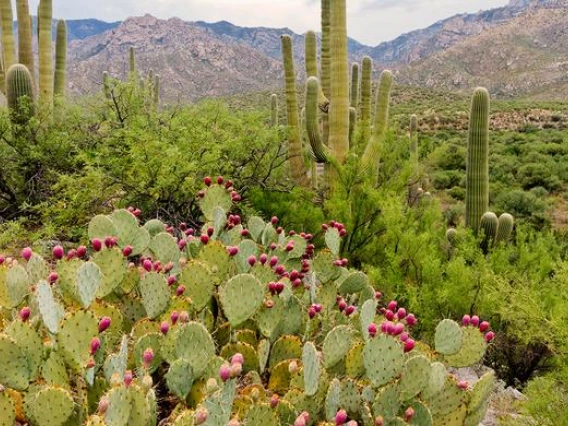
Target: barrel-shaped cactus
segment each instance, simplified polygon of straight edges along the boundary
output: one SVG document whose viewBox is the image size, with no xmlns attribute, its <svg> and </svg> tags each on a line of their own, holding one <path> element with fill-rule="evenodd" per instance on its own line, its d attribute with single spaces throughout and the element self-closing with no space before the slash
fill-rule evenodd
<svg viewBox="0 0 568 426">
<path fill-rule="evenodd" d="M 23 124 L 27 122 L 29 118 L 35 114 L 35 100 L 33 82 L 32 77 L 28 69 L 23 64 L 13 64 L 8 70 L 6 74 L 6 94 L 8 107 L 13 121 L 18 124 Z"/>
<path fill-rule="evenodd" d="M 65 20 L 60 20 L 57 22 L 56 39 L 55 67 L 54 84 L 54 95 L 57 97 L 64 97 L 66 93 L 66 70 L 67 48 L 67 26 Z"/>
<path fill-rule="evenodd" d="M 470 227 L 477 235 L 482 215 L 489 210 L 489 166 L 488 162 L 489 150 L 489 117 L 490 97 L 488 91 L 483 88 L 477 88 L 473 95 L 471 106 L 467 152 L 466 175 L 466 226 Z"/>
</svg>

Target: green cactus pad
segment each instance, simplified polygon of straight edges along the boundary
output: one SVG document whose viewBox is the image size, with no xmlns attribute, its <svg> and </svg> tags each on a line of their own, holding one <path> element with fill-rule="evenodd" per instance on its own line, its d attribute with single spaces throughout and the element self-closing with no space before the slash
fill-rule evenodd
<svg viewBox="0 0 568 426">
<path fill-rule="evenodd" d="M 230 264 L 230 258 L 225 247 L 219 241 L 213 241 L 202 248 L 197 259 L 208 264 L 210 271 L 214 275 L 216 283 L 224 282 L 229 272 Z"/>
<path fill-rule="evenodd" d="M 334 378 L 330 383 L 327 392 L 325 400 L 325 416 L 328 421 L 334 421 L 337 412 L 340 408 L 341 384 L 337 378 Z"/>
<path fill-rule="evenodd" d="M 195 425 L 194 420 L 194 412 L 190 410 L 186 410 L 177 415 L 173 421 L 172 426 L 193 426 Z"/>
<path fill-rule="evenodd" d="M 259 363 L 259 373 L 263 374 L 267 366 L 271 348 L 270 341 L 265 339 L 264 339 L 259 342 L 257 350 Z"/>
<path fill-rule="evenodd" d="M 373 406 L 373 413 L 375 417 L 382 416 L 386 421 L 394 418 L 400 409 L 400 394 L 399 389 L 396 383 L 391 383 L 378 389 Z"/>
<path fill-rule="evenodd" d="M 175 266 L 172 272 L 176 273 L 181 255 L 180 250 L 173 236 L 166 232 L 162 232 L 153 237 L 150 243 L 149 248 L 155 259 L 160 261 L 164 265 L 172 262 Z"/>
<path fill-rule="evenodd" d="M 111 319 L 111 325 L 105 332 L 105 337 L 108 344 L 114 346 L 120 342 L 124 329 L 124 318 L 120 310 L 113 305 L 100 301 L 96 301 L 91 307 L 92 312 L 99 318 L 108 317 Z"/>
<path fill-rule="evenodd" d="M 391 380 L 399 375 L 402 371 L 404 366 L 405 358 L 402 345 L 392 337 L 383 334 L 372 339 L 366 343 L 363 353 L 363 359 L 367 376 L 375 386 L 381 386 L 387 383 Z"/>
<path fill-rule="evenodd" d="M 341 243 L 341 238 L 339 234 L 339 230 L 336 228 L 329 228 L 325 233 L 325 242 L 327 247 L 333 255 L 338 256 L 340 251 Z"/>
<path fill-rule="evenodd" d="M 414 401 L 410 406 L 414 409 L 414 415 L 408 423 L 412 426 L 433 426 L 433 420 L 432 415 L 429 409 L 424 405 L 418 401 Z M 404 410 L 404 407 L 401 408 Z"/>
<path fill-rule="evenodd" d="M 76 284 L 77 273 L 79 269 L 85 262 L 79 259 L 75 258 L 68 261 L 66 260 L 62 260 L 57 263 L 56 269 L 59 275 L 59 284 L 58 289 L 67 303 L 74 303 L 79 300 Z"/>
<path fill-rule="evenodd" d="M 215 288 L 214 277 L 205 263 L 196 261 L 190 261 L 183 269 L 178 282 L 186 288 L 185 295 L 191 299 L 193 308 L 197 311 L 200 311 L 205 308 L 210 301 Z"/>
<path fill-rule="evenodd" d="M 235 340 L 238 342 L 247 343 L 254 346 L 257 344 L 256 332 L 252 330 L 237 330 L 235 333 Z"/>
<path fill-rule="evenodd" d="M 153 332 L 140 337 L 135 343 L 134 348 L 134 361 L 137 367 L 143 367 L 143 362 L 142 358 L 145 350 L 152 349 L 154 354 L 154 358 L 148 369 L 150 374 L 154 372 L 158 368 L 162 361 L 161 351 L 162 339 L 162 334 L 157 332 Z"/>
<path fill-rule="evenodd" d="M 290 383 L 291 375 L 289 371 L 289 367 L 291 360 L 285 360 L 271 368 L 270 376 L 268 385 L 268 389 L 274 392 L 279 393 L 286 392 L 289 388 Z"/>
<path fill-rule="evenodd" d="M 288 254 L 288 259 L 299 259 L 305 252 L 307 248 L 307 241 L 303 238 L 297 235 L 288 238 L 286 244 L 293 241 L 294 247 Z"/>
<path fill-rule="evenodd" d="M 354 331 L 347 326 L 342 325 L 334 328 L 325 337 L 322 349 L 323 355 L 323 362 L 326 367 L 332 367 L 344 359 L 347 353 L 351 349 L 354 339 Z"/>
<path fill-rule="evenodd" d="M 156 318 L 166 310 L 170 302 L 170 290 L 167 281 L 163 275 L 153 272 L 145 274 L 140 281 L 139 288 L 142 298 L 143 303 L 149 318 L 153 319 Z"/>
<path fill-rule="evenodd" d="M 30 372 L 28 366 L 28 361 L 24 352 L 12 338 L 4 334 L 0 334 L 0 364 L 2 367 L 0 370 L 0 384 L 18 390 L 25 390 L 28 386 L 30 378 Z"/>
<path fill-rule="evenodd" d="M 343 295 L 361 292 L 367 285 L 368 287 L 369 280 L 366 274 L 362 272 L 354 272 L 345 277 L 338 285 L 338 292 Z"/>
<path fill-rule="evenodd" d="M 243 423 L 248 426 L 280 426 L 280 422 L 277 413 L 267 404 L 259 404 L 253 406 L 247 413 L 244 418 Z"/>
<path fill-rule="evenodd" d="M 340 274 L 340 269 L 332 263 L 337 259 L 330 251 L 323 250 L 318 253 L 314 259 L 312 268 L 316 275 L 319 281 L 325 284 L 333 280 L 338 278 Z"/>
<path fill-rule="evenodd" d="M 252 274 L 242 274 L 233 277 L 224 285 L 219 288 L 219 296 L 223 311 L 232 326 L 237 326 L 254 316 L 264 300 L 264 291 L 259 281 Z"/>
<path fill-rule="evenodd" d="M 98 265 L 102 274 L 102 282 L 98 289 L 96 296 L 98 298 L 103 298 L 111 294 L 121 283 L 124 278 L 126 271 L 124 259 L 121 251 L 117 248 L 113 248 L 100 251 L 93 255 L 93 262 Z"/>
<path fill-rule="evenodd" d="M 0 392 L 0 426 L 14 426 L 16 417 L 15 408 L 13 401 L 7 393 L 8 392 Z"/>
<path fill-rule="evenodd" d="M 116 229 L 116 235 L 118 238 L 118 243 L 121 248 L 128 246 L 132 246 L 132 255 L 137 255 L 146 250 L 150 242 L 150 235 L 146 229 L 139 227 L 136 217 L 131 213 L 126 210 L 116 210 L 110 217 Z"/>
<path fill-rule="evenodd" d="M 266 247 L 270 246 L 270 244 L 279 242 L 278 241 L 278 235 L 275 228 L 274 227 L 271 223 L 267 223 L 263 232 L 261 239 L 261 243 Z"/>
<path fill-rule="evenodd" d="M 365 368 L 363 362 L 363 356 L 364 344 L 361 342 L 357 342 L 348 352 L 345 359 L 345 366 L 347 375 L 351 377 L 362 377 L 365 373 Z"/>
<path fill-rule="evenodd" d="M 428 385 L 430 381 L 431 371 L 431 366 L 429 360 L 425 356 L 419 355 L 411 358 L 406 361 L 400 382 L 398 383 L 402 401 L 407 401 L 414 397 L 424 390 Z"/>
<path fill-rule="evenodd" d="M 166 225 L 161 221 L 157 219 L 152 219 L 144 224 L 143 228 L 145 228 L 148 232 L 151 238 L 152 238 L 161 233 L 167 232 L 166 231 Z"/>
<path fill-rule="evenodd" d="M 462 330 L 458 323 L 449 319 L 445 319 L 437 325 L 435 335 L 435 347 L 436 351 L 444 355 L 455 355 L 462 347 L 463 335 Z"/>
<path fill-rule="evenodd" d="M 269 366 L 273 367 L 282 361 L 293 359 L 298 359 L 302 357 L 302 343 L 299 337 L 291 335 L 281 336 L 273 345 L 270 353 Z"/>
<path fill-rule="evenodd" d="M 41 365 L 41 375 L 47 384 L 51 386 L 58 387 L 68 388 L 70 381 L 64 361 L 61 355 L 58 352 L 52 351 L 49 356 Z"/>
<path fill-rule="evenodd" d="M 495 374 L 493 371 L 489 371 L 478 380 L 471 391 L 471 397 L 467 410 L 468 414 L 466 419 L 465 426 L 477 426 L 484 418 L 486 413 L 490 398 L 495 386 Z"/>
<path fill-rule="evenodd" d="M 236 392 L 236 384 L 235 380 L 231 380 L 224 384 L 222 389 L 211 395 L 204 401 L 203 405 L 209 412 L 207 419 L 203 425 L 206 426 L 226 426 L 230 419 Z"/>
<path fill-rule="evenodd" d="M 78 269 L 76 281 L 77 294 L 80 302 L 83 308 L 89 308 L 91 304 L 94 300 L 103 282 L 102 272 L 95 262 L 86 262 Z"/>
<path fill-rule="evenodd" d="M 107 237 L 118 236 L 117 230 L 112 220 L 108 216 L 102 215 L 97 215 L 91 219 L 88 228 L 88 235 L 90 240 L 97 238 L 103 240 Z"/>
<path fill-rule="evenodd" d="M 263 233 L 266 226 L 265 222 L 259 216 L 253 216 L 248 219 L 247 226 L 251 236 L 255 242 L 259 243 Z"/>
<path fill-rule="evenodd" d="M 352 379 L 347 379 L 343 381 L 342 386 L 340 397 L 340 407 L 346 410 L 350 417 L 359 417 L 362 402 L 357 383 Z"/>
<path fill-rule="evenodd" d="M 465 425 L 467 414 L 467 405 L 464 403 L 451 412 L 441 415 L 435 415 L 432 411 L 433 421 L 433 425 L 454 426 L 460 426 Z"/>
<path fill-rule="evenodd" d="M 272 341 L 277 337 L 280 331 L 280 325 L 286 313 L 286 309 L 287 305 L 285 301 L 276 296 L 273 300 L 275 304 L 272 308 L 268 308 L 264 305 L 260 308 L 255 317 L 255 321 L 261 334 Z"/>
<path fill-rule="evenodd" d="M 239 272 L 242 273 L 248 272 L 251 268 L 250 264 L 248 262 L 249 256 L 257 256 L 259 251 L 258 247 L 254 241 L 250 240 L 243 240 L 238 247 L 239 251 L 235 258 L 237 266 Z"/>
<path fill-rule="evenodd" d="M 165 376 L 168 389 L 179 398 L 184 401 L 190 391 L 193 384 L 194 377 L 190 362 L 182 359 L 178 359 L 170 365 L 169 369 Z"/>
<path fill-rule="evenodd" d="M 71 314 L 62 321 L 58 338 L 59 347 L 67 364 L 76 371 L 81 371 L 86 365 L 90 357 L 90 343 L 92 339 L 98 335 L 98 321 L 91 312 L 81 310 Z"/>
<path fill-rule="evenodd" d="M 447 356 L 443 360 L 450 366 L 458 368 L 471 366 L 481 361 L 485 353 L 488 344 L 485 342 L 483 334 L 476 327 L 467 327 L 462 329 L 463 335 L 463 341 L 461 349 L 455 355 Z"/>
<path fill-rule="evenodd" d="M 175 351 L 178 358 L 185 359 L 189 361 L 196 378 L 200 378 L 206 368 L 209 361 L 215 354 L 215 344 L 210 334 L 201 323 L 191 322 L 184 325 L 177 336 Z"/>
<path fill-rule="evenodd" d="M 290 296 L 284 311 L 285 313 L 283 316 L 279 326 L 279 332 L 282 334 L 287 334 L 291 335 L 300 333 L 300 331 L 304 329 L 305 320 L 307 316 L 301 303 L 295 296 Z"/>
<path fill-rule="evenodd" d="M 24 299 L 27 295 L 29 290 L 29 276 L 25 269 L 20 264 L 7 269 L 5 278 L 9 302 L 11 302 L 5 306 L 13 308 L 18 306 Z"/>
<path fill-rule="evenodd" d="M 35 379 L 39 372 L 39 369 L 43 359 L 43 343 L 41 337 L 30 324 L 19 321 L 14 321 L 8 325 L 4 331 L 8 336 L 12 338 L 21 349 L 27 360 L 31 380 Z"/>
<path fill-rule="evenodd" d="M 213 215 L 216 208 L 220 208 L 227 212 L 232 208 L 232 202 L 230 194 L 223 186 L 213 185 L 205 191 L 204 197 L 200 199 L 199 204 L 202 212 L 207 220 L 208 221 L 213 221 L 214 217 Z"/>
<path fill-rule="evenodd" d="M 306 395 L 311 396 L 315 395 L 318 391 L 320 376 L 320 366 L 316 348 L 312 342 L 306 342 L 303 348 L 302 357 L 304 386 Z"/>
<path fill-rule="evenodd" d="M 64 316 L 64 308 L 55 300 L 51 286 L 46 281 L 41 281 L 38 285 L 36 292 L 37 299 L 40 313 L 43 323 L 52 334 L 58 334 L 60 323 Z"/>
<path fill-rule="evenodd" d="M 41 426 L 60 426 L 64 425 L 74 411 L 74 402 L 70 393 L 65 389 L 49 387 L 45 387 L 37 392 L 27 394 L 24 403 L 24 409 L 27 417 L 31 420 L 34 425 Z"/>
<path fill-rule="evenodd" d="M 112 354 L 108 356 L 104 363 L 103 369 L 106 380 L 110 382 L 114 374 L 116 374 L 120 377 L 123 377 L 127 367 L 128 357 L 128 336 L 123 336 L 119 351 L 118 353 Z"/>
<path fill-rule="evenodd" d="M 426 399 L 430 399 L 436 394 L 442 391 L 445 385 L 447 374 L 446 368 L 443 363 L 437 362 L 433 362 L 431 366 L 430 378 L 428 384 L 422 392 L 422 397 Z"/>
<path fill-rule="evenodd" d="M 250 344 L 241 342 L 235 343 L 230 343 L 224 346 L 220 352 L 220 356 L 225 359 L 229 360 L 234 354 L 239 353 L 243 354 L 244 361 L 243 366 L 243 370 L 246 374 L 250 371 L 254 371 L 258 370 L 259 361 L 258 356 L 254 347 Z"/>
<path fill-rule="evenodd" d="M 108 398 L 109 405 L 104 417 L 105 423 L 109 426 L 127 426 L 132 408 L 131 401 L 131 396 L 126 387 L 117 387 L 110 390 L 104 397 Z"/>
<path fill-rule="evenodd" d="M 359 317 L 361 328 L 361 332 L 366 342 L 370 337 L 368 329 L 369 325 L 375 322 L 375 318 L 377 306 L 377 302 L 373 299 L 369 299 L 364 302 L 361 308 Z"/>
<path fill-rule="evenodd" d="M 465 410 L 462 414 L 460 407 L 466 405 L 469 396 L 467 392 L 459 388 L 455 379 L 447 376 L 445 382 L 441 391 L 436 394 L 432 395 L 427 398 L 423 396 L 424 402 L 429 408 L 436 424 L 440 421 L 440 418 L 447 417 L 447 419 L 456 419 L 462 422 L 454 424 L 462 424 L 464 419 L 465 419 Z M 448 423 L 453 425 L 454 423 Z"/>
<path fill-rule="evenodd" d="M 27 261 L 26 269 L 29 278 L 28 281 L 30 284 L 35 285 L 41 280 L 47 279 L 50 271 L 50 268 L 46 261 L 40 256 L 34 253 L 28 262 Z"/>
</svg>

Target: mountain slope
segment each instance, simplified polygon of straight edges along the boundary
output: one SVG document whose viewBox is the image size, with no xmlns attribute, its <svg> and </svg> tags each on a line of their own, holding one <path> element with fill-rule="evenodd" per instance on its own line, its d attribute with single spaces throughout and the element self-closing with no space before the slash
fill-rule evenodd
<svg viewBox="0 0 568 426">
<path fill-rule="evenodd" d="M 568 20 L 568 9 L 561 4 L 560 7 L 534 7 L 516 17 L 509 22 L 486 31 L 477 36 L 471 37 L 447 50 L 438 53 L 401 71 L 399 77 L 401 82 L 455 90 L 465 89 L 480 85 L 487 87 L 494 94 L 504 96 L 531 96 L 542 99 L 568 100 Z"/>
</svg>

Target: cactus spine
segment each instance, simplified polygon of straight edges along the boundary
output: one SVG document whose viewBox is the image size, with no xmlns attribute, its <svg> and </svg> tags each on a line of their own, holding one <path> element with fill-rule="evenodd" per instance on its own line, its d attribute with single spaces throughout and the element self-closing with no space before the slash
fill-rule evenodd
<svg viewBox="0 0 568 426">
<path fill-rule="evenodd" d="M 55 67 L 54 90 L 55 96 L 65 96 L 66 88 L 66 66 L 67 44 L 67 28 L 65 20 L 59 20 L 57 24 L 56 47 L 56 60 Z"/>
<path fill-rule="evenodd" d="M 278 97 L 276 94 L 272 94 L 271 97 L 271 126 L 274 127 L 278 127 L 278 117 L 279 112 L 278 109 Z"/>
<path fill-rule="evenodd" d="M 51 104 L 53 97 L 54 79 L 52 57 L 52 0 L 41 0 L 39 6 L 39 89 L 41 100 L 47 105 Z"/>
<path fill-rule="evenodd" d="M 35 71 L 32 40 L 32 24 L 29 9 L 28 0 L 17 0 L 16 3 L 17 8 L 18 30 L 18 58 L 19 62 L 27 67 L 33 77 Z"/>
<path fill-rule="evenodd" d="M 27 68 L 21 64 L 13 64 L 8 70 L 6 76 L 6 91 L 7 103 L 12 115 L 12 120 L 18 124 L 25 124 L 35 113 L 35 109 L 34 100 L 35 102 L 32 76 Z"/>
<path fill-rule="evenodd" d="M 12 65 L 16 63 L 15 44 L 13 29 L 13 14 L 11 4 L 11 0 L 0 0 L 0 12 L 1 16 L 0 20 L 2 33 L 3 57 L 3 64 L 5 70 L 9 69 Z"/>
<path fill-rule="evenodd" d="M 489 114 L 490 100 L 488 91 L 484 88 L 477 88 L 474 93 L 472 100 L 469 127 L 469 132 L 466 169 L 466 226 L 470 227 L 476 235 L 480 225 L 480 221 L 483 214 L 488 211 L 489 203 L 489 180 L 488 161 L 489 139 Z"/>
</svg>

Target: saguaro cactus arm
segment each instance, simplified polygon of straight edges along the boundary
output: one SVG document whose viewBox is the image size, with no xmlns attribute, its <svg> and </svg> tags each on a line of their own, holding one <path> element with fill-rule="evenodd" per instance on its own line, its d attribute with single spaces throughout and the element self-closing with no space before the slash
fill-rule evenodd
<svg viewBox="0 0 568 426">
<path fill-rule="evenodd" d="M 2 34 L 1 40 L 2 40 L 3 53 L 4 69 L 9 69 L 12 65 L 16 63 L 15 44 L 13 29 L 13 15 L 11 3 L 11 0 L 0 0 L 0 19 Z"/>
<path fill-rule="evenodd" d="M 305 36 L 305 55 L 306 73 L 307 77 L 318 77 L 317 66 L 317 41 L 315 32 L 311 31 L 308 31 Z M 327 113 L 329 106 L 329 101 L 324 94 L 320 84 L 318 95 L 318 106 L 321 111 Z"/>
<path fill-rule="evenodd" d="M 52 58 L 52 0 L 41 0 L 39 6 L 39 21 L 38 25 L 39 29 L 39 89 L 41 100 L 47 104 L 52 103 L 54 83 L 54 78 Z"/>
<path fill-rule="evenodd" d="M 27 67 L 33 77 L 35 70 L 32 42 L 32 28 L 28 0 L 16 0 L 18 27 L 18 58 L 19 62 Z"/>
<path fill-rule="evenodd" d="M 65 21 L 59 20 L 57 24 L 56 47 L 56 62 L 55 67 L 54 90 L 55 96 L 65 96 L 66 88 L 66 69 L 67 47 L 67 27 Z"/>
</svg>

